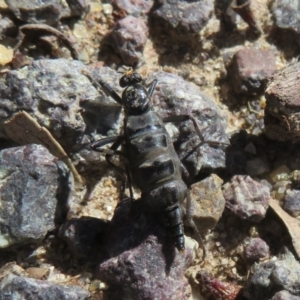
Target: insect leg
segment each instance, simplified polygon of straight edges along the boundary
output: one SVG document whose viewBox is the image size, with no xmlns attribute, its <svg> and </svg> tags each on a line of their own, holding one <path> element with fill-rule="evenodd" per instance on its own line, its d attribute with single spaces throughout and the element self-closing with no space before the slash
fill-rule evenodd
<svg viewBox="0 0 300 300">
<path fill-rule="evenodd" d="M 174 115 L 176 116 L 171 116 L 163 119 L 163 122 L 167 123 L 168 122 L 174 122 L 172 123 L 181 122 L 188 121 L 188 120 L 192 121 L 192 122 L 197 133 L 201 141 L 196 147 L 197 148 L 201 146 L 202 144 L 219 145 L 224 145 L 228 146 L 230 144 L 216 141 L 205 140 L 205 139 L 201 131 L 195 118 L 191 115 Z"/>
<path fill-rule="evenodd" d="M 116 170 L 123 180 L 123 184 L 121 190 L 121 196 L 123 196 L 125 191 L 127 181 L 130 185 L 130 194 L 132 197 L 132 188 L 131 186 L 127 168 L 126 166 L 126 171 L 122 168 L 114 164 L 111 160 L 111 158 L 115 155 L 119 155 L 124 156 L 126 155 L 122 152 L 117 150 L 121 145 L 124 140 L 124 136 L 111 136 L 113 137 L 109 137 L 101 139 L 92 143 L 91 147 L 96 151 L 98 151 L 106 154 L 105 158 L 108 164 Z M 110 143 L 113 143 L 111 147 L 108 149 L 100 149 L 105 145 Z"/>
<path fill-rule="evenodd" d="M 120 96 L 116 93 L 112 87 L 103 80 L 100 78 L 98 78 L 99 83 L 95 80 L 91 74 L 86 70 L 83 70 L 82 73 L 89 78 L 89 79 L 96 88 L 98 90 L 99 90 L 103 89 L 105 93 L 112 97 L 115 101 L 121 105 L 122 105 L 122 100 Z"/>
<path fill-rule="evenodd" d="M 96 141 L 91 144 L 91 148 L 96 151 L 102 152 L 102 150 L 97 148 L 100 148 L 105 145 L 116 142 L 120 137 L 121 136 L 110 136 L 112 137 L 103 138 Z"/>
<path fill-rule="evenodd" d="M 148 90 L 148 94 L 150 98 L 151 97 L 156 86 L 158 81 L 156 79 L 154 80 L 150 83 L 150 85 Z"/>
<path fill-rule="evenodd" d="M 190 193 L 190 191 L 188 188 L 187 195 L 187 199 L 186 216 L 186 220 L 188 224 L 194 231 L 196 235 L 198 243 L 200 244 L 203 251 L 203 255 L 202 259 L 205 260 L 206 256 L 206 249 L 204 245 L 202 237 L 197 227 L 192 218 L 191 205 L 191 201 L 192 201 Z"/>
</svg>

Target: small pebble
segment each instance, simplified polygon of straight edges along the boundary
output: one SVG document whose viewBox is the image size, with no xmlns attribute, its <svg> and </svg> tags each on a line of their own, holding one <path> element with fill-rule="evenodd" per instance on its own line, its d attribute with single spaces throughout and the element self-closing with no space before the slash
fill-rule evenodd
<svg viewBox="0 0 300 300">
<path fill-rule="evenodd" d="M 234 91 L 239 94 L 243 94 L 254 95 L 262 93 L 264 91 L 266 84 L 268 78 L 271 77 L 276 70 L 275 56 L 272 50 L 264 49 L 256 49 L 244 48 L 238 51 L 237 51 L 233 58 L 232 64 L 229 69 L 228 74 L 232 84 Z"/>
<path fill-rule="evenodd" d="M 10 63 L 12 61 L 13 57 L 13 49 L 10 49 L 0 44 L 0 65 L 4 65 Z"/>
<path fill-rule="evenodd" d="M 286 192 L 286 193 L 283 205 L 283 209 L 293 216 L 297 218 L 300 214 L 300 190 L 288 189 Z"/>
<path fill-rule="evenodd" d="M 256 262 L 263 258 L 267 258 L 268 257 L 270 253 L 269 251 L 269 247 L 265 241 L 260 238 L 252 238 L 247 246 L 245 247 L 244 252 L 244 256 L 247 262 L 248 261 L 250 263 Z"/>
<path fill-rule="evenodd" d="M 223 186 L 223 194 L 226 201 L 226 207 L 233 213 L 242 219 L 250 220 L 254 222 L 258 222 L 262 220 L 265 216 L 267 210 L 269 206 L 270 193 L 268 188 L 253 180 L 250 176 L 238 175 L 233 177 L 232 177 L 231 181 L 227 183 Z"/>
</svg>

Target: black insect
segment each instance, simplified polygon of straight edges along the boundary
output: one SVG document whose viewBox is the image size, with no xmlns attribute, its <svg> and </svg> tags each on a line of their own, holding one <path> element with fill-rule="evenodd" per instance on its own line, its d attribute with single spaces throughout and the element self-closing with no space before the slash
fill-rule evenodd
<svg viewBox="0 0 300 300">
<path fill-rule="evenodd" d="M 158 80 L 154 80 L 147 89 L 141 84 L 142 78 L 138 73 L 132 72 L 127 72 L 121 78 L 119 82 L 120 86 L 125 88 L 122 94 L 122 98 L 105 82 L 100 79 L 101 87 L 118 103 L 124 107 L 125 114 L 123 131 L 122 135 L 102 139 L 93 143 L 91 148 L 101 151 L 102 146 L 109 143 L 113 143 L 107 152 L 106 150 L 108 163 L 112 164 L 109 158 L 114 154 L 120 154 L 119 148 L 122 144 L 128 163 L 129 178 L 138 186 L 141 191 L 141 199 L 150 211 L 163 214 L 168 233 L 173 239 L 176 247 L 179 251 L 183 251 L 185 247 L 183 222 L 182 221 L 183 213 L 182 204 L 185 198 L 187 198 L 186 218 L 188 223 L 196 232 L 199 242 L 203 245 L 200 234 L 193 221 L 190 214 L 191 200 L 189 186 L 188 173 L 178 157 L 176 153 L 171 139 L 164 125 L 164 122 L 179 122 L 191 119 L 203 143 L 204 139 L 198 127 L 195 119 L 191 116 L 187 115 L 175 116 L 162 120 L 154 111 L 150 100 Z M 85 72 L 94 84 L 98 85 L 89 74 Z"/>
</svg>

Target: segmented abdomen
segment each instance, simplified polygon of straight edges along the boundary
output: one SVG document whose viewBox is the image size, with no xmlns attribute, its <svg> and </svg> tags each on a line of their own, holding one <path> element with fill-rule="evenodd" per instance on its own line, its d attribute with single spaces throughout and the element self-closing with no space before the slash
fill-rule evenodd
<svg viewBox="0 0 300 300">
<path fill-rule="evenodd" d="M 140 189 L 142 193 L 142 199 L 149 210 L 163 213 L 166 225 L 170 234 L 175 240 L 176 247 L 180 250 L 184 249 L 184 233 L 181 217 L 181 212 L 180 205 L 186 196 L 187 188 L 181 177 L 181 164 L 173 146 L 171 139 L 167 132 L 161 119 L 153 112 L 153 111 L 149 111 L 143 115 L 133 116 L 128 116 L 125 123 L 126 149 L 132 176 L 134 182 Z"/>
</svg>

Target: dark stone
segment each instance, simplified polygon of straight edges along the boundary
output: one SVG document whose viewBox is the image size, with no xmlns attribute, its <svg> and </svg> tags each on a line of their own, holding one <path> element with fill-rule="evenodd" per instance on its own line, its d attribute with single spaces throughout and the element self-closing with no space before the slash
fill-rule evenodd
<svg viewBox="0 0 300 300">
<path fill-rule="evenodd" d="M 131 16 L 127 16 L 117 22 L 111 34 L 113 41 L 117 51 L 120 55 L 124 63 L 128 65 L 133 65 L 137 63 L 142 57 L 143 52 L 145 45 L 147 41 L 148 29 L 145 23 L 142 19 Z"/>
<path fill-rule="evenodd" d="M 124 11 L 128 14 L 137 17 L 141 15 L 144 15 L 149 13 L 151 9 L 154 4 L 154 0 L 131 0 L 127 1 L 121 0 L 111 0 L 110 2 L 113 6 L 118 8 L 120 10 Z"/>
<path fill-rule="evenodd" d="M 17 32 L 17 27 L 15 25 L 9 18 L 5 17 L 0 20 L 0 39 L 2 39 L 13 34 Z"/>
<path fill-rule="evenodd" d="M 268 163 L 264 160 L 258 157 L 255 158 L 247 160 L 246 167 L 246 171 L 248 175 L 253 176 L 258 176 L 266 173 L 270 171 Z"/>
<path fill-rule="evenodd" d="M 244 252 L 244 258 L 245 258 L 247 262 L 251 263 L 256 262 L 263 258 L 267 258 L 269 255 L 270 254 L 269 247 L 265 241 L 260 238 L 251 238 L 248 245 L 245 247 Z"/>
<path fill-rule="evenodd" d="M 168 299 L 173 300 L 184 299 L 188 299 L 190 295 L 190 287 L 187 280 L 184 276 L 185 271 L 191 264 L 193 257 L 193 251 L 186 242 L 186 250 L 180 254 L 166 235 L 166 229 L 160 222 L 157 215 L 149 214 L 143 210 L 143 204 L 142 200 L 137 200 L 132 203 L 125 201 L 121 202 L 116 210 L 106 237 L 104 243 L 111 258 L 99 265 L 99 279 L 108 284 L 110 288 L 107 292 L 111 299 L 130 299 L 135 300 Z"/>
<path fill-rule="evenodd" d="M 153 13 L 153 15 L 164 23 L 172 27 L 177 29 L 182 30 L 193 33 L 197 33 L 205 26 L 212 15 L 214 9 L 213 2 L 209 0 L 191 1 L 172 1 L 160 0 L 161 5 Z"/>
<path fill-rule="evenodd" d="M 80 16 L 86 12 L 87 12 L 89 8 L 90 0 L 66 0 L 67 3 L 71 11 L 71 15 L 74 16 Z"/>
<path fill-rule="evenodd" d="M 270 193 L 269 188 L 255 181 L 248 176 L 240 175 L 232 177 L 231 181 L 227 183 L 223 186 L 223 194 L 226 201 L 226 207 L 233 213 L 242 219 L 251 220 L 249 221 L 257 222 L 261 221 L 265 216 L 267 210 L 269 206 Z"/>
<path fill-rule="evenodd" d="M 37 242 L 44 238 L 48 231 L 53 230 L 57 221 L 61 221 L 65 216 L 68 197 L 71 189 L 73 188 L 70 181 L 70 173 L 66 166 L 50 153 L 47 149 L 40 145 L 31 145 L 7 149 L 0 151 L 1 183 L 0 202 L 1 209 L 0 213 L 1 223 L 1 248 L 6 247 L 16 243 Z"/>
<path fill-rule="evenodd" d="M 288 189 L 286 192 L 285 198 L 284 200 L 283 209 L 293 216 L 296 217 L 300 215 L 300 191 L 298 190 L 292 190 Z"/>
<path fill-rule="evenodd" d="M 8 5 L 8 9 L 13 13 L 15 17 L 24 22 L 29 23 L 44 23 L 50 25 L 57 24 L 60 19 L 64 17 L 79 16 L 88 8 L 89 0 L 68 0 L 69 7 L 64 6 L 61 1 L 57 0 L 30 0 L 32 1 L 24 0 L 6 0 L 6 4 Z M 78 9 L 80 6 L 82 9 Z"/>
<path fill-rule="evenodd" d="M 231 67 L 229 71 L 229 76 L 231 83 L 235 92 L 239 94 L 241 93 L 251 95 L 259 94 L 263 92 L 266 86 L 267 79 L 273 75 L 276 70 L 275 56 L 273 52 L 274 51 L 262 49 L 249 49 L 245 48 L 240 50 L 234 55 Z"/>
<path fill-rule="evenodd" d="M 53 299 L 76 300 L 86 300 L 90 298 L 90 293 L 82 288 L 78 286 L 70 285 L 66 286 L 52 283 L 46 281 L 23 277 L 12 275 L 14 274 L 10 274 L 1 280 L 0 287 L 0 299 L 20 299 L 33 300 L 38 299 L 42 300 Z"/>
<path fill-rule="evenodd" d="M 296 296 L 291 294 L 287 291 L 281 291 L 277 293 L 269 300 L 300 300 L 300 296 Z"/>
<path fill-rule="evenodd" d="M 263 263 L 254 265 L 254 272 L 252 276 L 247 283 L 245 289 L 244 296 L 248 299 L 253 299 L 268 300 L 277 292 L 281 290 L 286 290 L 294 295 L 300 295 L 300 265 L 291 253 L 285 247 L 281 254 L 279 255 L 277 260 L 273 260 Z"/>
<path fill-rule="evenodd" d="M 149 76 L 146 82 L 147 85 L 156 78 L 158 83 L 153 95 L 152 100 L 155 110 L 163 118 L 179 115 L 192 115 L 196 120 L 199 128 L 202 133 L 204 140 L 225 143 L 219 146 L 215 144 L 203 143 L 199 148 L 200 139 L 192 122 L 190 121 L 170 123 L 166 123 L 167 128 L 172 138 L 179 157 L 187 168 L 191 176 L 196 176 L 200 171 L 208 171 L 212 172 L 225 167 L 225 144 L 229 142 L 225 131 L 226 121 L 217 105 L 195 85 L 184 80 L 180 77 L 166 72 L 155 72 Z"/>
<path fill-rule="evenodd" d="M 107 222 L 103 220 L 91 217 L 82 217 L 78 219 L 73 219 L 69 220 L 60 227 L 59 232 L 59 237 L 63 239 L 68 245 L 74 256 L 83 257 L 91 259 L 91 256 L 95 257 L 99 260 L 99 254 L 102 241 L 102 237 L 103 233 L 107 227 Z"/>
</svg>

